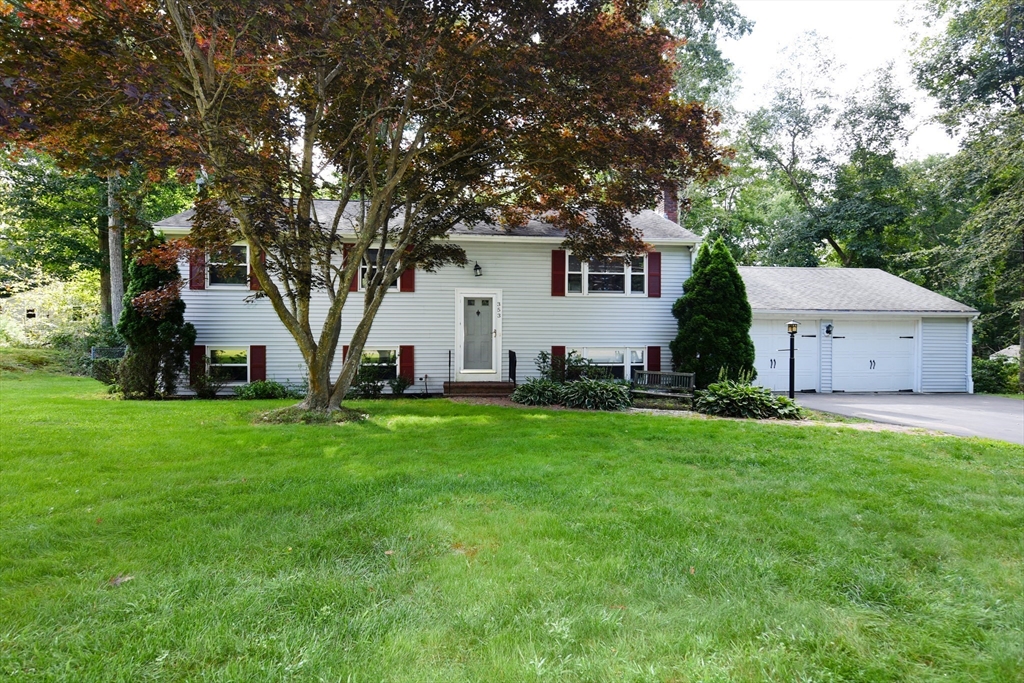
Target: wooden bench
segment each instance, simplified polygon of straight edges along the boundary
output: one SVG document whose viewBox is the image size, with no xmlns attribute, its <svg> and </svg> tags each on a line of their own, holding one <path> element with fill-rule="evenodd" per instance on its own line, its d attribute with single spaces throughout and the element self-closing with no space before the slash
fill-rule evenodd
<svg viewBox="0 0 1024 683">
<path fill-rule="evenodd" d="M 633 375 L 632 386 L 632 393 L 636 396 L 690 400 L 693 396 L 695 374 L 690 373 L 651 371 L 635 371 Z"/>
</svg>

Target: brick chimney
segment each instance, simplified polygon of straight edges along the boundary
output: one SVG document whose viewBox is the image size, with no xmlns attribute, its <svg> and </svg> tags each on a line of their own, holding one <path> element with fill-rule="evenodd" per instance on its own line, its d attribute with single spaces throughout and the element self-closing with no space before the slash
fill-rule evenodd
<svg viewBox="0 0 1024 683">
<path fill-rule="evenodd" d="M 679 210 L 678 191 L 676 186 L 672 185 L 665 185 L 663 190 L 664 194 L 664 210 L 666 219 L 679 223 Z"/>
</svg>

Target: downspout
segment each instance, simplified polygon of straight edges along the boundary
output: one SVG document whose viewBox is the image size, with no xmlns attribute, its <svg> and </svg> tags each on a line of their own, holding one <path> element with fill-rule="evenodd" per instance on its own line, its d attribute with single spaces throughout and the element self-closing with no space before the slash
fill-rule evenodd
<svg viewBox="0 0 1024 683">
<path fill-rule="evenodd" d="M 973 373 L 973 322 L 978 316 L 976 315 L 968 319 L 967 330 L 966 357 L 967 355 L 967 374 L 966 381 L 968 394 L 974 394 Z"/>
</svg>

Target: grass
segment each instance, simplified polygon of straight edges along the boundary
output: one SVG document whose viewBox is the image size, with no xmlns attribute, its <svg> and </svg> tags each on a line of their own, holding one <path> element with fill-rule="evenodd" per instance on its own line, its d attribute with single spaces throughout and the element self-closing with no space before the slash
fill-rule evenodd
<svg viewBox="0 0 1024 683">
<path fill-rule="evenodd" d="M 3 375 L 0 385 L 0 678 L 21 681 L 255 680 L 266 681 L 1021 681 L 1024 670 L 1024 482 L 1022 449 L 990 441 L 639 415 L 501 408 L 422 400 L 353 403 L 370 418 L 340 425 L 251 425 L 255 413 L 288 405 L 284 402 L 201 401 L 129 402 L 112 400 L 95 380 L 34 372 Z"/>
</svg>

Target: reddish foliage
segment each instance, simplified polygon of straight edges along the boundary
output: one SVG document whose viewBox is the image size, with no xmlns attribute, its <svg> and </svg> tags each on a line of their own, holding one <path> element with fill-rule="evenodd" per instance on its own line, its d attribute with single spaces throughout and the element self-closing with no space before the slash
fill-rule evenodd
<svg viewBox="0 0 1024 683">
<path fill-rule="evenodd" d="M 179 278 L 166 284 L 158 289 L 145 291 L 131 300 L 132 307 L 143 316 L 156 320 L 163 320 L 179 300 L 183 281 Z"/>
</svg>

